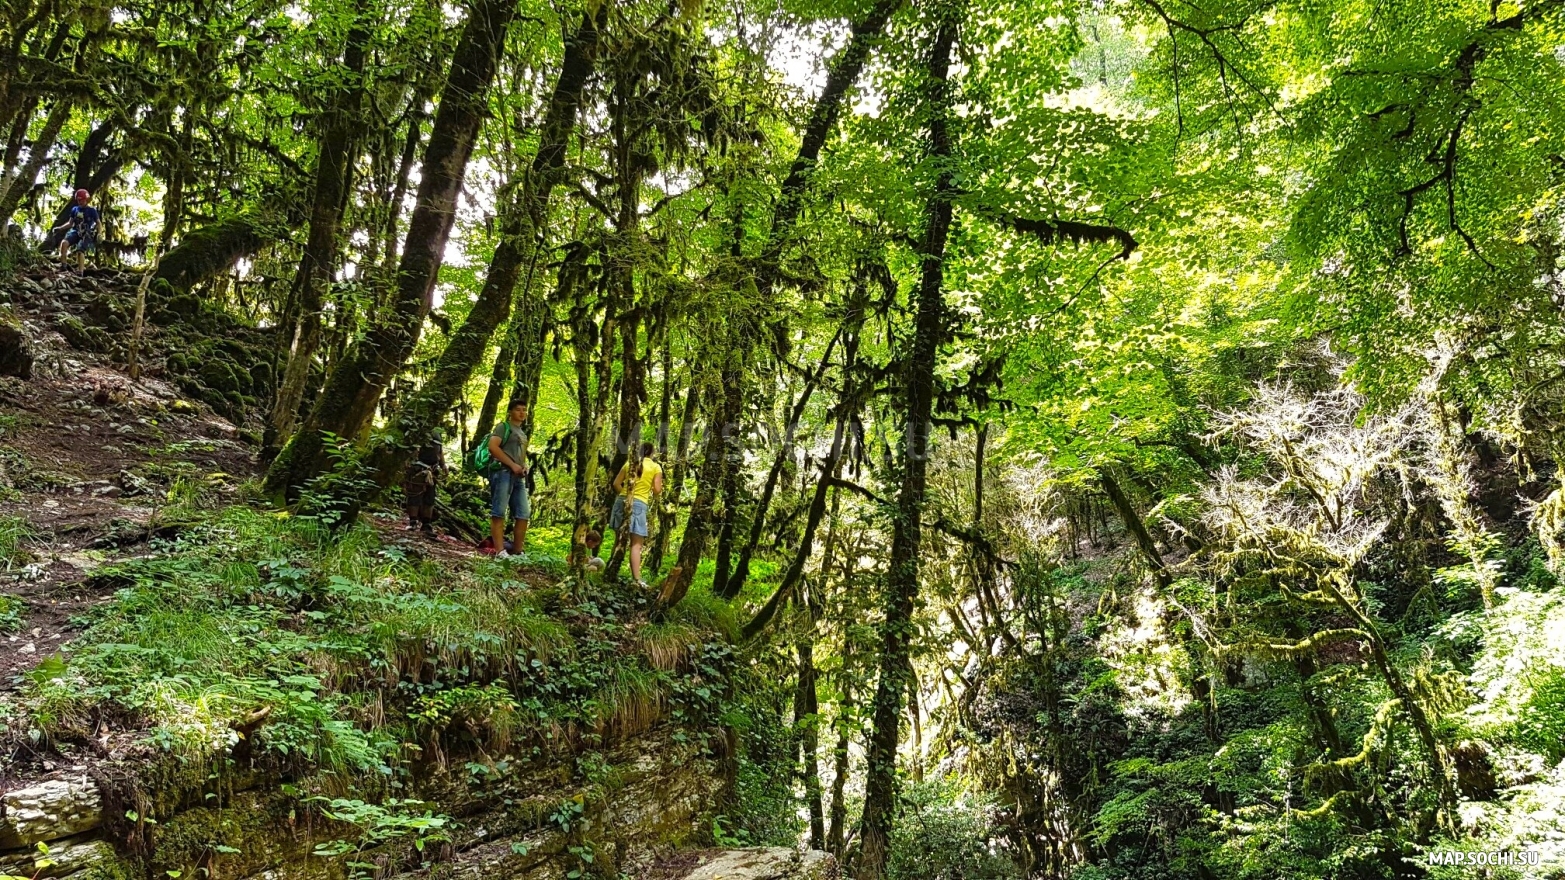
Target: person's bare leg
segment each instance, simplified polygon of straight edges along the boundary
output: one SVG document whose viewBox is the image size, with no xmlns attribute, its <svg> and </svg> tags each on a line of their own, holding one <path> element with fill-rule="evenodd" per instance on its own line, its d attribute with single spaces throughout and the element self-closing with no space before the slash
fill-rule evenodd
<svg viewBox="0 0 1565 880">
<path fill-rule="evenodd" d="M 516 520 L 514 528 L 514 532 L 513 543 L 514 547 L 512 552 L 519 554 L 525 551 L 525 540 L 529 522 L 528 520 Z"/>
<path fill-rule="evenodd" d="M 495 552 L 498 553 L 504 550 L 504 527 L 505 521 L 503 517 L 499 518 L 491 517 L 491 539 Z"/>
<path fill-rule="evenodd" d="M 632 579 L 637 582 L 641 582 L 641 568 L 644 537 L 632 534 L 630 538 L 630 562 Z"/>
</svg>

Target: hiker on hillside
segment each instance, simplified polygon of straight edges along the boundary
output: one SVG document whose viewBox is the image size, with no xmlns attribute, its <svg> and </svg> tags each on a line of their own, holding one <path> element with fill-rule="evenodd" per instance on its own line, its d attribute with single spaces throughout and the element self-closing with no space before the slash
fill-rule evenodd
<svg viewBox="0 0 1565 880">
<path fill-rule="evenodd" d="M 436 499 L 438 486 L 446 473 L 443 444 L 444 436 L 442 429 L 436 428 L 430 440 L 420 448 L 414 461 L 409 465 L 404 481 L 409 531 L 420 529 L 427 536 L 434 536 L 433 523 L 436 517 Z"/>
<path fill-rule="evenodd" d="M 641 588 L 649 586 L 641 579 L 642 548 L 650 532 L 648 514 L 651 499 L 663 491 L 663 470 L 653 456 L 656 447 L 648 441 L 640 445 L 640 456 L 631 456 L 613 482 L 616 498 L 611 514 L 609 527 L 615 531 L 614 555 L 619 554 L 621 535 L 629 531 L 629 551 L 632 579 Z"/>
<path fill-rule="evenodd" d="M 495 426 L 487 440 L 489 455 L 495 465 L 487 475 L 490 484 L 491 546 L 483 551 L 504 559 L 525 552 L 525 539 L 530 517 L 530 499 L 526 479 L 527 472 L 526 453 L 528 437 L 523 428 L 528 416 L 528 406 L 525 399 L 515 398 L 510 401 L 506 419 Z M 514 522 L 513 546 L 510 552 L 505 549 L 504 540 L 506 516 L 508 511 Z"/>
<path fill-rule="evenodd" d="M 77 255 L 77 267 L 79 272 L 84 269 L 86 255 L 95 251 L 100 216 L 98 210 L 90 205 L 91 195 L 86 189 L 78 189 L 75 194 L 75 203 L 69 210 L 67 222 L 53 229 L 56 232 L 69 228 L 59 247 L 58 255 L 61 260 L 65 260 L 70 252 Z"/>
</svg>

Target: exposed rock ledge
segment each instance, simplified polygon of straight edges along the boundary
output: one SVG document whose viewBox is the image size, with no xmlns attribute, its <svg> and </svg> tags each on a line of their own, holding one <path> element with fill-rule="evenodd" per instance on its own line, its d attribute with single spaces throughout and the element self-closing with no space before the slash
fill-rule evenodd
<svg viewBox="0 0 1565 880">
<path fill-rule="evenodd" d="M 837 880 L 839 875 L 835 861 L 829 854 L 818 851 L 801 851 L 785 848 L 769 847 L 714 852 L 710 861 L 705 861 L 685 875 L 683 880 Z"/>
<path fill-rule="evenodd" d="M 82 777 L 46 781 L 24 788 L 11 791 L 0 797 L 0 849 L 28 848 L 39 842 L 53 841 L 95 829 L 101 822 L 101 809 L 98 789 L 91 780 Z"/>
<path fill-rule="evenodd" d="M 699 841 L 731 784 L 722 759 L 702 749 L 695 737 L 680 741 L 665 727 L 628 739 L 606 752 L 607 778 L 592 782 L 574 777 L 569 764 L 547 760 L 492 781 L 477 780 L 461 766 L 425 769 L 413 792 L 455 820 L 436 867 L 417 868 L 388 850 L 359 854 L 381 864 L 380 875 L 419 880 L 433 875 L 452 880 L 561 880 L 585 867 L 582 853 L 591 853 L 595 870 L 644 877 L 653 862 L 681 845 Z M 294 821 L 296 802 L 262 777 L 234 780 L 220 798 L 200 792 L 158 792 L 170 806 L 150 830 L 140 857 L 115 852 L 105 838 L 113 835 L 117 823 L 106 822 L 103 791 L 90 779 L 73 777 L 40 782 L 0 795 L 0 873 L 32 877 L 36 843 L 47 843 L 52 864 L 36 876 L 77 880 L 123 880 L 128 877 L 207 876 L 261 880 L 331 880 L 345 876 L 342 860 L 312 855 L 313 845 L 341 830 L 318 822 L 313 833 L 298 833 Z M 733 874 L 735 878 L 823 880 L 836 874 L 804 873 Z M 550 816 L 566 803 L 576 804 L 568 829 Z"/>
</svg>

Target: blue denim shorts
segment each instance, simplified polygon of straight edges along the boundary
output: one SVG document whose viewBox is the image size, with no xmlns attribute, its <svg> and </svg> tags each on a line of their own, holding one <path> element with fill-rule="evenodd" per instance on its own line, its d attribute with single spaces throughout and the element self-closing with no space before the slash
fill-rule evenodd
<svg viewBox="0 0 1565 880">
<path fill-rule="evenodd" d="M 73 229 L 66 232 L 65 241 L 72 246 L 69 250 L 73 253 L 78 252 L 95 252 L 95 235 L 90 233 L 84 235 L 80 231 Z"/>
<path fill-rule="evenodd" d="M 632 536 L 649 537 L 648 506 L 646 502 L 638 500 L 633 501 L 631 507 L 631 513 L 628 525 L 624 522 L 624 510 L 625 496 L 616 496 L 610 519 L 609 528 L 613 530 L 619 530 L 624 526 Z"/>
<path fill-rule="evenodd" d="M 508 508 L 512 519 L 520 521 L 530 520 L 530 500 L 524 476 L 516 476 L 508 469 L 502 467 L 488 476 L 490 487 L 490 518 L 505 519 Z"/>
</svg>

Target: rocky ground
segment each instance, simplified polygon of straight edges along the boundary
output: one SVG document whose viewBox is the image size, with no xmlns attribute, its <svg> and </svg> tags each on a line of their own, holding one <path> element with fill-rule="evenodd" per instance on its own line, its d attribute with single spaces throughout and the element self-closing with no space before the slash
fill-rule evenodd
<svg viewBox="0 0 1565 880">
<path fill-rule="evenodd" d="M 178 529 L 177 510 L 181 497 L 229 498 L 256 469 L 256 455 L 244 429 L 166 377 L 164 347 L 177 338 L 154 325 L 148 330 L 144 374 L 133 383 L 124 371 L 124 325 L 114 320 L 133 291 L 131 276 L 108 272 L 81 276 L 43 266 L 0 287 L 0 361 L 7 375 L 0 375 L 0 521 L 20 540 L 0 575 L 0 591 L 12 613 L 0 645 L 0 694 L 14 685 L 18 674 L 69 642 L 73 616 L 106 596 L 84 576 L 101 564 L 146 551 L 147 543 Z"/>
</svg>

